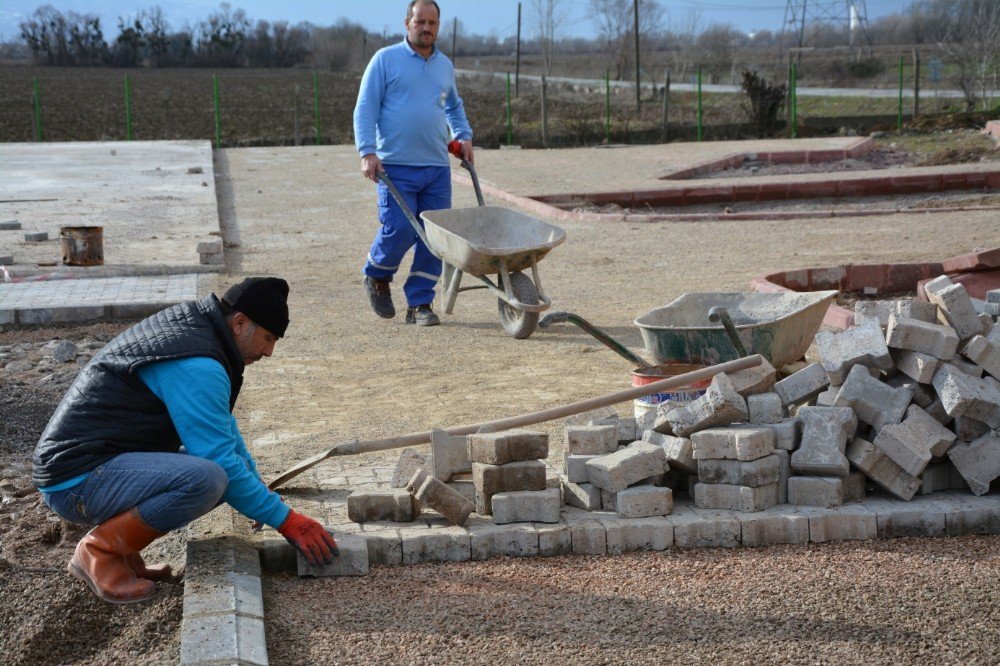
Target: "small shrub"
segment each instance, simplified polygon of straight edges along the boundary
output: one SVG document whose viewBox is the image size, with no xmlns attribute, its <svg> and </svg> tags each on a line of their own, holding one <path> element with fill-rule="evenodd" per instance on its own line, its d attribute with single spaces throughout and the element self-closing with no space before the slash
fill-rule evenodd
<svg viewBox="0 0 1000 666">
<path fill-rule="evenodd" d="M 742 74 L 742 89 L 748 98 L 744 103 L 744 109 L 748 116 L 750 124 L 756 136 L 765 137 L 773 133 L 779 126 L 779 119 L 784 106 L 787 93 L 787 84 L 771 82 L 759 75 L 756 71 L 744 70 Z"/>
</svg>

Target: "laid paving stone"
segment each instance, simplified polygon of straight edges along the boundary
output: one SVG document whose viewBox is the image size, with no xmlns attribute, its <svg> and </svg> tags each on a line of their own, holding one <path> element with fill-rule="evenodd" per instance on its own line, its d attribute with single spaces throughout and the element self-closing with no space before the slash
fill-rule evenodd
<svg viewBox="0 0 1000 666">
<path fill-rule="evenodd" d="M 774 390 L 779 396 L 783 405 L 787 407 L 805 403 L 817 396 L 830 385 L 829 376 L 821 363 L 814 363 L 773 384 Z"/>
<path fill-rule="evenodd" d="M 586 464 L 589 482 L 608 492 L 618 492 L 649 477 L 663 473 L 668 469 L 664 448 L 640 441 L 616 452 L 590 460 Z"/>
<path fill-rule="evenodd" d="M 771 429 L 764 427 L 747 427 L 745 428 L 714 428 L 694 433 L 691 438 L 693 458 L 697 461 L 711 459 L 727 459 L 743 461 L 751 461 L 770 455 L 774 450 L 774 435 Z"/>
<path fill-rule="evenodd" d="M 431 432 L 431 452 L 430 461 L 432 473 L 435 477 L 443 482 L 449 481 L 455 474 L 471 473 L 471 461 L 469 457 L 469 446 L 467 437 L 449 435 L 446 431 L 434 428 Z"/>
<path fill-rule="evenodd" d="M 883 497 L 870 497 L 861 502 L 863 506 L 876 515 L 878 538 L 927 537 L 945 536 L 946 532 L 946 509 L 936 501 L 923 497 L 917 497 L 909 503 Z"/>
<path fill-rule="evenodd" d="M 0 221 L 0 231 L 22 230 L 21 222 L 17 220 L 7 220 L 3 221 Z"/>
<path fill-rule="evenodd" d="M 471 538 L 468 531 L 460 527 L 444 527 L 435 529 L 410 531 L 401 529 L 402 543 L 402 564 L 407 565 L 431 562 L 456 561 L 468 561 L 471 556 Z"/>
<path fill-rule="evenodd" d="M 758 394 L 747 396 L 747 402 L 749 417 L 750 424 L 761 424 L 780 423 L 785 416 L 784 408 L 779 395 L 773 392 L 767 392 Z"/>
<path fill-rule="evenodd" d="M 843 478 L 834 476 L 793 476 L 788 479 L 787 494 L 788 504 L 800 506 L 815 506 L 828 508 L 843 505 L 844 499 Z"/>
<path fill-rule="evenodd" d="M 538 534 L 539 544 L 539 556 L 546 557 L 558 556 L 572 554 L 572 549 L 571 530 L 567 525 L 563 524 L 550 525 L 542 524 L 533 525 Z"/>
<path fill-rule="evenodd" d="M 959 536 L 967 534 L 995 534 L 1000 533 L 1000 496 L 996 495 L 973 496 L 959 491 L 951 491 L 934 496 L 935 501 L 944 505 L 946 513 L 946 532 L 948 536 Z"/>
<path fill-rule="evenodd" d="M 851 370 L 836 399 L 835 405 L 852 408 L 860 421 L 870 425 L 877 432 L 887 425 L 896 424 L 901 421 L 912 398 L 912 394 L 908 389 L 894 388 L 872 377 L 864 366 L 855 366 Z"/>
<path fill-rule="evenodd" d="M 336 536 L 336 540 L 338 547 L 338 555 L 333 558 L 332 563 L 328 565 L 324 563 L 310 564 L 300 552 L 297 558 L 297 568 L 299 577 L 320 577 L 363 576 L 369 573 L 368 545 L 364 536 L 346 535 L 341 533 Z M 332 532 L 332 528 L 327 529 Z"/>
<path fill-rule="evenodd" d="M 738 512 L 702 510 L 697 512 L 685 506 L 679 507 L 675 505 L 674 513 L 664 519 L 670 521 L 674 529 L 674 545 L 679 548 L 725 547 L 730 548 L 740 545 L 742 529 Z"/>
<path fill-rule="evenodd" d="M 361 523 L 373 520 L 387 520 L 399 522 L 412 522 L 419 513 L 419 508 L 415 505 L 413 495 L 405 489 L 395 488 L 388 489 L 355 490 L 347 498 L 347 509 L 350 520 Z"/>
<path fill-rule="evenodd" d="M 368 553 L 369 565 L 397 566 L 402 564 L 402 537 L 399 529 L 378 529 L 364 532 Z"/>
<path fill-rule="evenodd" d="M 943 365 L 934 376 L 933 385 L 947 413 L 952 417 L 965 416 L 988 424 L 991 428 L 1000 429 L 1000 382 L 990 377 L 974 378 L 956 369 L 950 365 Z"/>
<path fill-rule="evenodd" d="M 985 337 L 981 335 L 975 335 L 965 346 L 962 352 L 963 355 L 971 360 L 988 373 L 995 378 L 1000 379 L 1000 344 L 995 344 L 991 342 Z"/>
<path fill-rule="evenodd" d="M 778 503 L 778 484 L 776 483 L 755 487 L 725 484 L 710 484 L 700 483 L 696 484 L 694 490 L 695 504 L 698 509 L 717 509 L 744 512 L 755 512 L 774 506 Z"/>
<path fill-rule="evenodd" d="M 964 285 L 953 283 L 945 274 L 923 284 L 923 289 L 929 302 L 938 306 L 938 320 L 951 326 L 961 340 L 965 340 L 981 332 L 981 326 L 976 311 Z"/>
<path fill-rule="evenodd" d="M 492 513 L 495 524 L 500 525 L 510 523 L 537 522 L 542 523 L 556 523 L 560 521 L 560 511 L 562 503 L 561 489 L 557 487 L 536 491 L 505 491 L 494 494 L 492 498 Z"/>
<path fill-rule="evenodd" d="M 857 364 L 881 370 L 888 370 L 893 367 L 893 361 L 880 326 L 876 321 L 870 321 L 863 324 L 839 333 L 823 331 L 816 334 L 815 340 L 822 364 L 831 384 L 838 385 L 843 384 L 850 369 Z"/>
<path fill-rule="evenodd" d="M 588 483 L 575 483 L 570 481 L 564 475 L 562 482 L 563 501 L 568 505 L 591 511 L 601 508 L 601 490 L 592 484 Z"/>
<path fill-rule="evenodd" d="M 549 447 L 548 434 L 543 432 L 523 430 L 509 430 L 496 433 L 473 434 L 468 436 L 469 456 L 472 462 L 495 465 L 521 461 L 544 459 L 548 457 Z"/>
<path fill-rule="evenodd" d="M 454 524 L 460 526 L 465 524 L 469 517 L 476 509 L 475 503 L 471 501 L 436 477 L 428 475 L 414 494 L 416 500 L 438 512 Z"/>
<path fill-rule="evenodd" d="M 673 509 L 673 494 L 670 488 L 647 485 L 637 485 L 618 492 L 616 498 L 616 512 L 619 517 L 626 519 L 635 519 L 669 515 Z"/>
<path fill-rule="evenodd" d="M 756 460 L 746 462 L 735 460 L 729 460 L 707 459 L 698 461 L 698 478 L 701 483 L 712 484 L 729 484 L 739 486 L 757 487 L 776 483 L 780 480 L 781 460 L 777 454 L 773 453 Z"/>
<path fill-rule="evenodd" d="M 914 380 L 917 384 L 929 384 L 942 361 L 932 355 L 906 350 L 893 350 L 892 357 L 899 372 Z"/>
<path fill-rule="evenodd" d="M 564 453 L 564 472 L 570 482 L 575 483 L 589 483 L 589 477 L 586 466 L 587 461 L 600 457 L 597 455 L 573 455 L 568 453 Z"/>
<path fill-rule="evenodd" d="M 741 532 L 741 543 L 745 546 L 764 546 L 776 544 L 804 544 L 809 542 L 809 522 L 807 517 L 788 507 L 776 506 L 757 513 L 748 513 L 740 516 Z"/>
<path fill-rule="evenodd" d="M 605 527 L 595 519 L 575 520 L 569 526 L 571 537 L 571 547 L 573 555 L 605 555 L 607 551 L 607 541 Z"/>
<path fill-rule="evenodd" d="M 929 323 L 913 319 L 900 318 L 891 315 L 886 333 L 886 340 L 888 347 L 898 349 L 924 353 L 946 361 L 952 359 L 956 352 L 959 340 L 958 335 L 950 326 Z"/>
<path fill-rule="evenodd" d="M 0 255 L 0 266 L 10 266 L 14 264 L 14 255 Z"/>
<path fill-rule="evenodd" d="M 565 428 L 565 449 L 568 454 L 575 455 L 601 455 L 613 452 L 617 449 L 618 442 L 617 427 L 613 425 L 578 425 Z"/>
<path fill-rule="evenodd" d="M 920 486 L 920 479 L 907 473 L 871 443 L 859 437 L 855 437 L 853 441 L 847 448 L 846 454 L 851 463 L 860 470 L 870 479 L 889 492 L 902 500 L 907 501 L 913 498 Z"/>
<path fill-rule="evenodd" d="M 844 476 L 849 473 L 849 464 L 845 452 L 848 440 L 853 436 L 857 428 L 857 418 L 853 410 L 847 407 L 803 407 L 799 409 L 797 417 L 803 424 L 803 430 L 800 447 L 791 454 L 790 462 L 793 470 L 798 474 Z"/>
<path fill-rule="evenodd" d="M 24 242 L 40 242 L 47 241 L 49 238 L 48 232 L 29 232 L 24 234 Z"/>
<path fill-rule="evenodd" d="M 948 451 L 948 457 L 968 484 L 973 494 L 982 495 L 989 492 L 991 482 L 1000 476 L 1000 434 L 991 432 L 970 443 L 956 442 Z"/>
<path fill-rule="evenodd" d="M 673 534 L 673 525 L 664 517 L 655 517 L 628 519 L 621 519 L 616 516 L 599 515 L 597 519 L 603 526 L 605 530 L 607 554 L 614 555 L 634 551 L 661 551 L 672 547 L 674 543 Z"/>
<path fill-rule="evenodd" d="M 232 614 L 191 617 L 183 619 L 181 629 L 180 663 L 184 666 L 195 666 L 228 663 L 252 666 L 267 666 L 268 660 L 263 619 Z"/>
<path fill-rule="evenodd" d="M 803 507 L 798 510 L 809 519 L 810 541 L 816 543 L 850 540 L 869 540 L 877 538 L 878 529 L 876 515 L 863 506 L 855 504 L 830 509 Z"/>
<path fill-rule="evenodd" d="M 663 448 L 668 465 L 672 469 L 688 472 L 697 472 L 697 462 L 693 456 L 693 447 L 690 439 L 662 434 L 652 430 L 647 430 L 642 433 L 642 440 L 646 442 Z"/>
<path fill-rule="evenodd" d="M 667 415 L 673 434 L 679 437 L 687 437 L 691 434 L 708 428 L 747 421 L 748 413 L 745 399 L 737 392 L 728 376 L 724 374 L 718 374 L 713 379 L 705 394 L 687 405 L 672 409 Z"/>
<path fill-rule="evenodd" d="M 534 557 L 539 555 L 539 543 L 538 530 L 532 525 L 524 524 L 497 525 L 486 523 L 473 523 L 468 526 L 470 537 L 470 556 L 472 560 L 481 561 L 499 557 Z"/>
</svg>

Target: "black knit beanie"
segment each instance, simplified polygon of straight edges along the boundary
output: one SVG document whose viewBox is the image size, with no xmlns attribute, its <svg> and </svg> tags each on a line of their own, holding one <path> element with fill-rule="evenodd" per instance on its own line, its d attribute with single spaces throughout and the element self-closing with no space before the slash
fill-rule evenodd
<svg viewBox="0 0 1000 666">
<path fill-rule="evenodd" d="M 227 289 L 221 300 L 233 309 L 244 314 L 254 322 L 278 337 L 283 337 L 289 323 L 287 300 L 289 285 L 284 279 L 273 277 L 251 277 Z"/>
</svg>

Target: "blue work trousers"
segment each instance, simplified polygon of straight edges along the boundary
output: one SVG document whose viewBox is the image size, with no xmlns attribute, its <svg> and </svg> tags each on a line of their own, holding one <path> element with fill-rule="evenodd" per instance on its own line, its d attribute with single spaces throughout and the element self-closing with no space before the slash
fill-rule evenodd
<svg viewBox="0 0 1000 666">
<path fill-rule="evenodd" d="M 431 304 L 434 298 L 434 289 L 442 270 L 442 263 L 423 243 L 383 182 L 378 185 L 378 203 L 381 226 L 371 248 L 362 272 L 369 277 L 391 281 L 407 251 L 414 246 L 414 254 L 409 274 L 403 286 L 408 307 Z M 449 167 L 424 166 L 420 167 L 402 165 L 384 164 L 385 171 L 423 227 L 420 213 L 429 210 L 447 209 L 451 207 L 451 172 Z"/>
<path fill-rule="evenodd" d="M 136 506 L 143 521 L 157 531 L 166 532 L 176 529 L 207 513 L 218 505 L 228 486 L 228 477 L 221 466 L 209 460 L 182 453 L 135 452 L 120 454 L 89 472 L 81 484 L 59 491 L 42 494 L 47 505 L 58 515 L 67 521 L 89 525 L 97 525 Z"/>
</svg>

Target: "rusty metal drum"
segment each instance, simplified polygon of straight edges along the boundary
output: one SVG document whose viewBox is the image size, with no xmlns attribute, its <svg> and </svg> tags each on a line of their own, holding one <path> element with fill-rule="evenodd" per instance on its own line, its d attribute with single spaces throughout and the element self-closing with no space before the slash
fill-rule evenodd
<svg viewBox="0 0 1000 666">
<path fill-rule="evenodd" d="M 60 227 L 60 238 L 63 264 L 73 266 L 94 266 L 103 265 L 104 261 L 103 244 L 103 227 L 97 226 Z"/>
</svg>

